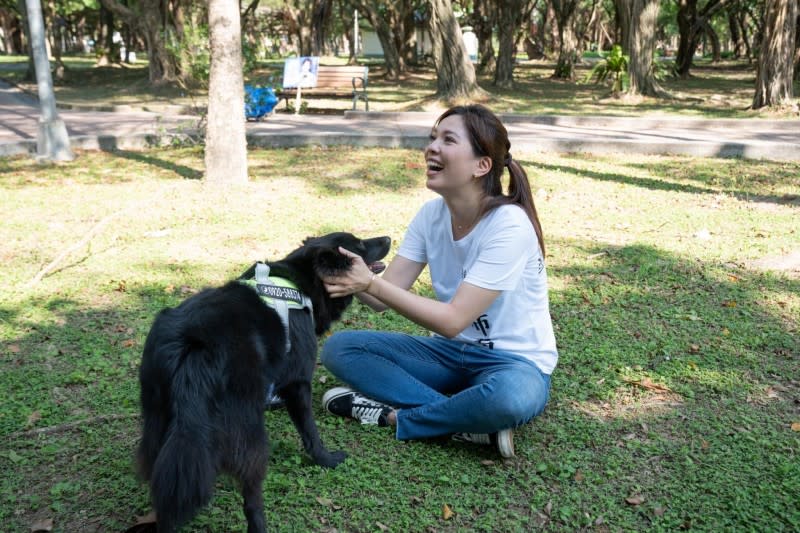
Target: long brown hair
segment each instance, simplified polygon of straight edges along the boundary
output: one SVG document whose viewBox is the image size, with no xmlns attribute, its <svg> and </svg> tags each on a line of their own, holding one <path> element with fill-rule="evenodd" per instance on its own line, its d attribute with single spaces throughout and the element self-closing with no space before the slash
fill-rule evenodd
<svg viewBox="0 0 800 533">
<path fill-rule="evenodd" d="M 485 199 L 481 211 L 481 217 L 492 209 L 501 205 L 516 204 L 523 208 L 532 223 L 543 255 L 545 254 L 544 238 L 527 175 L 521 165 L 513 159 L 510 153 L 510 144 L 506 128 L 495 114 L 484 106 L 477 104 L 453 107 L 444 112 L 436 121 L 436 126 L 444 119 L 453 115 L 462 116 L 474 154 L 479 157 L 486 156 L 492 160 L 491 170 L 481 177 Z M 504 194 L 501 181 L 506 166 L 510 175 L 508 193 Z"/>
</svg>

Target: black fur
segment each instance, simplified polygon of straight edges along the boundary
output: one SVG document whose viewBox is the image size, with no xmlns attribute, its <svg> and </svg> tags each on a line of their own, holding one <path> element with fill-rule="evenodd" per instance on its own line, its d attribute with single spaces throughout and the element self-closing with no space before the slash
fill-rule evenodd
<svg viewBox="0 0 800 533">
<path fill-rule="evenodd" d="M 327 331 L 352 301 L 352 296 L 333 299 L 327 293 L 319 276 L 348 270 L 351 261 L 337 251 L 340 246 L 361 256 L 368 264 L 378 262 L 389 251 L 390 239 L 384 236 L 363 241 L 348 233 L 336 233 L 309 239 L 280 262 L 269 263 L 271 275 L 291 280 L 313 301 L 313 321 L 306 310 L 290 310 L 291 351 L 286 353 L 284 328 L 276 312 L 264 304 L 254 290 L 236 281 L 197 293 L 175 308 L 162 310 L 155 320 L 145 344 L 140 372 L 143 433 L 137 457 L 141 475 L 148 481 L 160 531 L 173 532 L 190 520 L 211 498 L 216 477 L 223 470 L 240 481 L 249 533 L 265 532 L 262 489 L 269 453 L 263 413 L 266 390 L 271 384 L 285 402 L 289 414 L 302 439 L 305 450 L 316 464 L 333 468 L 347 457 L 343 451 L 329 452 L 321 442 L 311 409 L 311 379 L 316 363 L 317 337 Z M 255 264 L 239 278 L 253 278 Z"/>
</svg>

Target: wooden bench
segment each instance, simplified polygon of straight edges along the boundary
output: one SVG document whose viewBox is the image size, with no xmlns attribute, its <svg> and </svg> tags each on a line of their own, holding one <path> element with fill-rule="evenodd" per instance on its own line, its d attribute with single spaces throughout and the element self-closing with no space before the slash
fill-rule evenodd
<svg viewBox="0 0 800 533">
<path fill-rule="evenodd" d="M 367 92 L 369 66 L 329 66 L 319 65 L 317 72 L 317 85 L 312 88 L 300 88 L 301 97 L 340 98 L 352 98 L 354 111 L 359 100 L 364 100 L 366 111 L 370 111 Z M 276 92 L 277 97 L 285 99 L 288 108 L 290 98 L 296 98 L 298 89 L 293 87 Z"/>
</svg>

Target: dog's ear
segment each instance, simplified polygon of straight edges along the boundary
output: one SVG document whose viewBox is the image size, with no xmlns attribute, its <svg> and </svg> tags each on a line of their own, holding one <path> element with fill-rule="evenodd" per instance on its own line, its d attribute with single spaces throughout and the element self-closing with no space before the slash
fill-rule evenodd
<svg viewBox="0 0 800 533">
<path fill-rule="evenodd" d="M 321 248 L 316 252 L 315 263 L 315 269 L 318 275 L 323 276 L 336 275 L 348 270 L 352 264 L 350 258 L 340 253 L 337 248 Z"/>
</svg>

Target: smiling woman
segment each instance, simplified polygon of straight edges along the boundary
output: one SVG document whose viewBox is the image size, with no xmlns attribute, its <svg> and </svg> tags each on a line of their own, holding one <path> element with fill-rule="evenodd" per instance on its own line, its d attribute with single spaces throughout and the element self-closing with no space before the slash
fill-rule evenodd
<svg viewBox="0 0 800 533">
<path fill-rule="evenodd" d="M 452 107 L 435 122 L 425 154 L 427 187 L 441 196 L 425 204 L 410 224 L 404 242 L 382 277 L 378 277 L 353 254 L 353 267 L 345 274 L 324 279 L 331 296 L 355 295 L 378 312 L 389 308 L 433 332 L 433 336 L 416 336 L 384 332 L 342 332 L 331 337 L 323 348 L 322 363 L 333 373 L 355 389 L 336 387 L 323 396 L 324 407 L 334 414 L 381 426 L 396 426 L 396 438 L 406 440 L 452 435 L 458 440 L 496 444 L 503 457 L 514 456 L 513 430 L 542 412 L 549 396 L 550 377 L 558 358 L 549 309 L 542 233 L 525 171 L 511 157 L 506 129 L 495 115 L 482 105 Z M 436 298 L 428 298 L 411 293 L 410 288 L 428 265 Z M 504 194 L 501 179 L 507 167 L 510 177 L 508 192 Z"/>
</svg>

